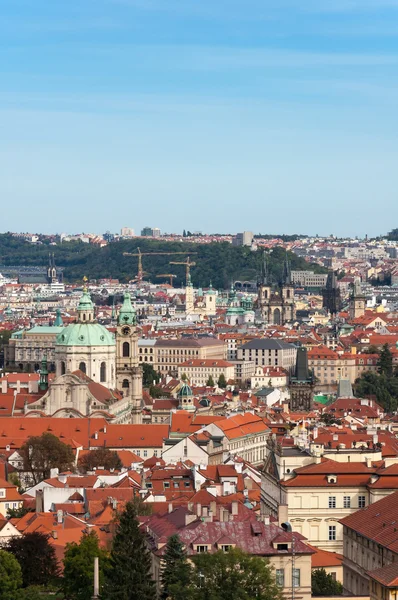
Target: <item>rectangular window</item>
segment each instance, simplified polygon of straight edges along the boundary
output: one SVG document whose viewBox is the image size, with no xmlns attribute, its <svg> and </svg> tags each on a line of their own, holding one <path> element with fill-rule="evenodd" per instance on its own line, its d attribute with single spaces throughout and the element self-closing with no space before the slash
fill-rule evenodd
<svg viewBox="0 0 398 600">
<path fill-rule="evenodd" d="M 146 456 L 147 458 L 148 453 L 147 450 L 144 450 L 143 454 L 145 458 Z"/>
<path fill-rule="evenodd" d="M 329 529 L 329 532 L 328 537 L 329 541 L 335 541 L 336 539 L 336 526 L 332 525 L 334 526 L 329 526 L 328 531 Z"/>
<path fill-rule="evenodd" d="M 351 508 L 351 497 L 349 496 L 344 496 L 343 499 L 343 507 L 346 508 Z"/>
<path fill-rule="evenodd" d="M 204 553 L 208 551 L 208 550 L 207 546 L 203 546 L 203 545 L 201 546 L 197 546 L 197 552 L 200 553 Z"/>
<path fill-rule="evenodd" d="M 170 488 L 170 483 L 168 482 L 164 482 L 164 487 L 165 489 Z"/>
<path fill-rule="evenodd" d="M 366 504 L 366 500 L 365 496 L 361 496 L 363 495 L 359 496 L 358 497 L 358 508 L 364 508 Z"/>
<path fill-rule="evenodd" d="M 328 503 L 329 508 L 336 508 L 336 497 L 334 496 L 329 496 Z"/>
<path fill-rule="evenodd" d="M 293 587 L 300 587 L 300 569 L 293 569 L 292 572 L 292 583 Z"/>
<path fill-rule="evenodd" d="M 276 579 L 276 584 L 281 587 L 284 587 L 284 582 L 285 578 L 284 569 L 276 569 L 275 573 Z"/>
</svg>

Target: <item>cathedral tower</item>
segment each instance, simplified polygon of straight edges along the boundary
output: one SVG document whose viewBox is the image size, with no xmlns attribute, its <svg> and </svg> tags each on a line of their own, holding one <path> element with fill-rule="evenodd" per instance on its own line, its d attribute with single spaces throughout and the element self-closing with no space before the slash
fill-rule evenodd
<svg viewBox="0 0 398 600">
<path fill-rule="evenodd" d="M 284 263 L 283 274 L 280 284 L 272 285 L 268 269 L 268 260 L 264 251 L 260 280 L 258 284 L 258 305 L 264 322 L 268 324 L 281 325 L 294 321 L 295 317 L 294 287 L 291 283 L 290 266 L 287 255 Z"/>
<path fill-rule="evenodd" d="M 123 391 L 125 397 L 130 398 L 132 411 L 132 423 L 141 423 L 142 417 L 142 369 L 139 363 L 138 334 L 136 323 L 136 315 L 131 303 L 130 294 L 126 292 L 124 298 L 118 317 L 116 337 L 116 370 L 117 388 Z"/>
<path fill-rule="evenodd" d="M 340 290 L 337 283 L 337 279 L 336 275 L 334 271 L 330 271 L 327 278 L 326 287 L 322 290 L 323 302 L 323 306 L 333 317 L 340 311 L 341 305 L 341 299 Z"/>
<path fill-rule="evenodd" d="M 349 315 L 351 320 L 360 317 L 365 314 L 366 304 L 366 298 L 361 289 L 361 285 L 359 281 L 354 283 L 354 288 L 350 298 L 349 307 Z"/>
</svg>

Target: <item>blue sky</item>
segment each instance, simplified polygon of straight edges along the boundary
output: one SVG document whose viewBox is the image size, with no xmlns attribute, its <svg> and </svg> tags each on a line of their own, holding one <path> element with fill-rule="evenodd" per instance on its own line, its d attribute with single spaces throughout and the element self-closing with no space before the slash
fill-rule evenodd
<svg viewBox="0 0 398 600">
<path fill-rule="evenodd" d="M 352 235 L 377 235 L 398 226 L 398 0 L 67 0 L 1 0 L 0 9 L 0 194 L 2 213 L 0 230 L 57 232 L 116 231 L 127 225 L 139 231 L 146 223 L 172 233 L 184 230 L 269 232 Z"/>
</svg>

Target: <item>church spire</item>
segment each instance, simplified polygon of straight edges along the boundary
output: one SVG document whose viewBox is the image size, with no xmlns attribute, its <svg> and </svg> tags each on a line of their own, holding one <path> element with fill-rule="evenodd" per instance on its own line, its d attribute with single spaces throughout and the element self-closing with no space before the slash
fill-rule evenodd
<svg viewBox="0 0 398 600">
<path fill-rule="evenodd" d="M 290 262 L 288 258 L 288 252 L 286 251 L 284 264 L 283 275 L 283 284 L 286 285 L 290 285 L 291 281 L 291 275 Z"/>
<path fill-rule="evenodd" d="M 136 314 L 134 309 L 131 303 L 131 299 L 130 295 L 127 291 L 124 295 L 123 303 L 118 316 L 118 324 L 121 325 L 125 324 L 136 325 Z"/>
</svg>

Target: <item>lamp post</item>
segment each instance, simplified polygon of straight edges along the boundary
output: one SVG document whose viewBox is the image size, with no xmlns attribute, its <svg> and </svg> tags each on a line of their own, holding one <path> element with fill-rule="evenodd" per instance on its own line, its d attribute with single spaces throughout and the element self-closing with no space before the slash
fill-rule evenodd
<svg viewBox="0 0 398 600">
<path fill-rule="evenodd" d="M 281 524 L 281 526 L 284 530 L 284 531 L 292 534 L 292 573 L 291 600 L 295 600 L 295 538 L 294 538 L 292 526 L 290 522 L 286 522 Z"/>
</svg>

